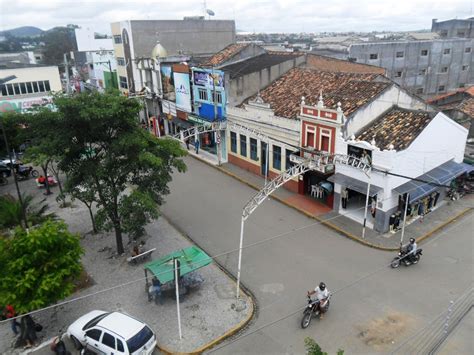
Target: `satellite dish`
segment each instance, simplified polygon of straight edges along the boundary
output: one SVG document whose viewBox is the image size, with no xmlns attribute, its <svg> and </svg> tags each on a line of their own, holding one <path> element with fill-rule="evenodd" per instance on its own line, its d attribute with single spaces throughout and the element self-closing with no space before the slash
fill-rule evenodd
<svg viewBox="0 0 474 355">
<path fill-rule="evenodd" d="M 206 13 L 210 16 L 215 16 L 214 10 L 213 12 L 211 9 L 206 9 Z"/>
</svg>

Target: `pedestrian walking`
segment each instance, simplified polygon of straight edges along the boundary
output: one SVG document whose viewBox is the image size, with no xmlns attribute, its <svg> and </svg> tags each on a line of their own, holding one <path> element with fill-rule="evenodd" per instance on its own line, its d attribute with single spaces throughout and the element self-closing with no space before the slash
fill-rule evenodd
<svg viewBox="0 0 474 355">
<path fill-rule="evenodd" d="M 341 192 L 342 204 L 342 208 L 346 209 L 347 207 L 348 191 L 345 187 Z"/>
<path fill-rule="evenodd" d="M 30 315 L 26 314 L 28 315 L 23 316 L 20 321 L 20 328 L 21 332 L 20 337 L 24 344 L 26 344 L 25 348 L 30 348 L 35 345 L 35 343 L 37 339 L 36 329 L 36 325 L 33 319 Z"/>
<path fill-rule="evenodd" d="M 189 137 L 185 139 L 185 143 L 188 151 L 190 149 L 189 146 L 190 142 L 189 141 Z"/>
<path fill-rule="evenodd" d="M 19 333 L 18 329 L 17 329 L 20 325 L 16 319 L 16 313 L 13 306 L 11 305 L 7 305 L 4 310 L 4 315 L 6 319 L 11 319 L 11 328 L 15 336 Z"/>
<path fill-rule="evenodd" d="M 196 140 L 195 138 L 195 144 L 194 142 L 195 150 L 196 154 L 199 154 L 199 150 L 200 144 L 198 137 Z"/>
<path fill-rule="evenodd" d="M 163 300 L 161 288 L 161 282 L 155 277 L 154 276 L 152 280 L 152 284 L 150 287 L 149 291 L 152 296 L 153 294 L 153 297 L 155 301 L 156 304 L 157 302 L 158 301 L 161 305 L 163 304 Z"/>
</svg>

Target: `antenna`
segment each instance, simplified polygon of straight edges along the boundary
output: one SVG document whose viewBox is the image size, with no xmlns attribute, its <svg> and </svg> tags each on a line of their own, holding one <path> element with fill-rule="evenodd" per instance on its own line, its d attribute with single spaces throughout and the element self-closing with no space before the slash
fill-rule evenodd
<svg viewBox="0 0 474 355">
<path fill-rule="evenodd" d="M 206 9 L 206 13 L 209 15 L 209 19 L 208 17 L 209 20 L 211 16 L 215 16 L 214 10 L 213 12 L 211 9 Z"/>
</svg>

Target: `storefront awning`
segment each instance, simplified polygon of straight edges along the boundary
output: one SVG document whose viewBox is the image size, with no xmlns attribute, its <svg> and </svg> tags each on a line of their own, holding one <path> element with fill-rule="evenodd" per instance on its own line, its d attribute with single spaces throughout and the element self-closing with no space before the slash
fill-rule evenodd
<svg viewBox="0 0 474 355">
<path fill-rule="evenodd" d="M 340 173 L 336 173 L 328 178 L 327 180 L 340 185 L 349 189 L 356 191 L 365 195 L 367 192 L 367 183 L 342 174 Z M 383 189 L 379 187 L 371 184 L 369 194 L 371 197 L 377 194 Z"/>
<path fill-rule="evenodd" d="M 417 200 L 426 196 L 437 189 L 439 185 L 448 185 L 450 181 L 466 172 L 469 172 L 469 166 L 451 161 L 445 163 L 416 178 L 416 179 L 424 181 L 411 180 L 395 188 L 394 190 L 401 194 L 409 193 L 411 202 Z M 433 182 L 433 185 L 427 182 Z"/>
</svg>

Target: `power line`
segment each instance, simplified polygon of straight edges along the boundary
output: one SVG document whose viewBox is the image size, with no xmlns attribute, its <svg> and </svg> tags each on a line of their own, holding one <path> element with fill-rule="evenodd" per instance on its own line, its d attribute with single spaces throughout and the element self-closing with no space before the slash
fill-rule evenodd
<svg viewBox="0 0 474 355">
<path fill-rule="evenodd" d="M 141 278 L 117 285 L 85 295 L 74 298 L 70 300 L 65 301 L 41 308 L 21 315 L 12 319 L 20 318 L 23 316 L 38 313 L 52 308 L 82 300 L 83 299 L 100 294 L 125 286 L 141 281 L 146 280 L 146 277 Z M 292 229 L 292 230 L 269 237 L 265 239 L 246 245 L 241 248 L 245 249 L 250 248 L 278 238 L 283 237 L 310 227 L 343 217 L 350 214 L 348 213 L 342 214 L 312 223 L 307 225 Z M 236 248 L 228 251 L 216 254 L 210 257 L 210 259 L 214 260 L 219 257 L 220 257 L 237 252 L 240 248 Z M 158 276 L 167 273 L 167 271 L 164 271 L 155 275 Z M 365 206 L 352 211 L 363 210 Z M 199 263 L 189 263 L 189 265 L 199 265 Z M 0 325 L 1 324 L 9 320 L 4 320 L 0 321 Z M 384 199 L 380 201 L 387 200 Z M 444 234 L 445 232 L 440 233 Z"/>
<path fill-rule="evenodd" d="M 305 306 L 285 315 L 278 319 L 267 323 L 248 333 L 246 333 L 236 338 L 231 340 L 219 347 L 211 350 L 208 352 L 212 353 L 230 345 L 244 338 L 272 325 L 280 322 L 300 312 L 306 308 Z M 361 277 L 350 283 L 343 286 L 332 293 L 335 294 L 340 292 L 356 284 L 365 279 L 370 277 L 383 270 L 390 266 L 390 262 L 389 264 L 384 266 L 369 273 Z M 438 239 L 441 235 L 445 234 L 453 229 L 457 228 L 462 225 L 465 221 L 459 224 L 458 224 L 451 228 L 442 232 L 436 237 L 428 241 L 425 245 L 427 245 L 433 242 Z"/>
</svg>

